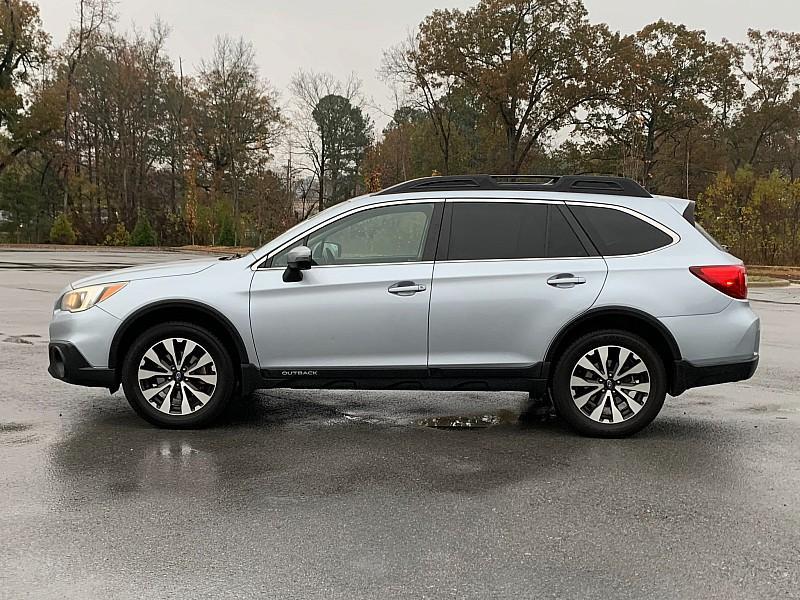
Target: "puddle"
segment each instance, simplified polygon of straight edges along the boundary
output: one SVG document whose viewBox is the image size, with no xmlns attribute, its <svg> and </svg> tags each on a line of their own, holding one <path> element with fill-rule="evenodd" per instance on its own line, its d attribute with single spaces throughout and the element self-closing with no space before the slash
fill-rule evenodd
<svg viewBox="0 0 800 600">
<path fill-rule="evenodd" d="M 738 409 L 742 412 L 761 413 L 761 414 L 765 413 L 792 412 L 796 412 L 797 409 L 790 407 L 786 407 L 779 404 L 763 404 L 761 405 L 754 405 Z"/>
<path fill-rule="evenodd" d="M 33 342 L 20 336 L 11 336 L 4 339 L 3 338 L 3 342 L 7 343 L 22 344 L 32 345 Z"/>
<path fill-rule="evenodd" d="M 64 263 L 55 262 L 49 263 L 34 263 L 16 262 L 0 261 L 0 270 L 16 270 L 25 272 L 36 271 L 94 272 L 102 272 L 131 267 L 135 265 L 127 263 Z"/>
<path fill-rule="evenodd" d="M 32 425 L 28 424 L 20 423 L 0 423 L 0 433 L 14 433 L 26 431 L 32 428 Z"/>
<path fill-rule="evenodd" d="M 518 421 L 518 414 L 510 411 L 499 411 L 495 414 L 488 414 L 457 416 L 444 416 L 432 417 L 418 420 L 414 423 L 419 426 L 440 429 L 484 429 L 503 424 L 516 424 Z"/>
</svg>

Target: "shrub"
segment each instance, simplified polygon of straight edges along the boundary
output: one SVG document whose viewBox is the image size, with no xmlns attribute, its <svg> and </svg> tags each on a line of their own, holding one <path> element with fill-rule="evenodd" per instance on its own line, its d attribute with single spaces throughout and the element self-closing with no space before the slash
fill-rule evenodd
<svg viewBox="0 0 800 600">
<path fill-rule="evenodd" d="M 50 231 L 49 238 L 52 243 L 70 245 L 75 243 L 77 238 L 76 234 L 68 217 L 63 213 L 58 215 L 54 221 Z"/>
<path fill-rule="evenodd" d="M 131 240 L 132 245 L 137 246 L 156 246 L 155 234 L 146 215 L 140 211 L 136 224 L 132 233 Z"/>
<path fill-rule="evenodd" d="M 220 229 L 218 244 L 220 246 L 235 246 L 236 244 L 233 221 L 229 216 L 225 216 L 222 221 Z"/>
<path fill-rule="evenodd" d="M 104 244 L 107 246 L 131 246 L 131 236 L 123 223 L 117 223 L 113 232 L 106 236 Z"/>
</svg>

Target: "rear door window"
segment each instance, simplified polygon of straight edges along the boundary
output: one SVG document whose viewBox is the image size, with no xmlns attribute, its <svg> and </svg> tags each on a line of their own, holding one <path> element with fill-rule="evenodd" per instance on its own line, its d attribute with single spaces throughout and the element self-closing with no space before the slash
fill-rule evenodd
<svg viewBox="0 0 800 600">
<path fill-rule="evenodd" d="M 481 260 L 580 257 L 588 256 L 586 250 L 557 206 L 542 203 L 486 202 L 455 202 L 452 206 L 452 216 L 448 260 Z"/>
<path fill-rule="evenodd" d="M 602 255 L 607 256 L 618 256 L 639 254 L 652 251 L 669 245 L 673 242 L 673 238 L 662 230 L 647 222 L 629 213 L 617 209 L 590 206 L 570 205 L 570 209 Z"/>
</svg>

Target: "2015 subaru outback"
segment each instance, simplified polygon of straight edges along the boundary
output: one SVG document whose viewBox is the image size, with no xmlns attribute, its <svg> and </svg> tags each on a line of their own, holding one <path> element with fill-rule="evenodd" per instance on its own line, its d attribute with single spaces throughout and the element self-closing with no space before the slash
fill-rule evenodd
<svg viewBox="0 0 800 600">
<path fill-rule="evenodd" d="M 758 364 L 759 320 L 748 305 L 745 267 L 695 224 L 692 201 L 653 196 L 631 180 L 607 177 L 531 177 L 465 176 L 418 179 L 334 206 L 281 235 L 263 247 L 241 258 L 191 261 L 122 270 L 77 281 L 58 297 L 50 327 L 50 374 L 69 383 L 117 389 L 121 384 L 134 411 L 153 424 L 178 429 L 212 423 L 234 397 L 262 387 L 527 391 L 538 398 L 549 393 L 560 416 L 581 433 L 610 437 L 631 434 L 648 425 L 661 410 L 666 394 L 677 395 L 693 387 L 747 379 Z"/>
</svg>

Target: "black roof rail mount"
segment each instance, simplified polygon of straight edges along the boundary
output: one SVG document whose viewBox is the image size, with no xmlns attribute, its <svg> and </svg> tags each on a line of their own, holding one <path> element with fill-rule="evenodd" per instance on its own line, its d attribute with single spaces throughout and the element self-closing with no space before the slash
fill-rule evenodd
<svg viewBox="0 0 800 600">
<path fill-rule="evenodd" d="M 482 191 L 489 190 L 553 192 L 601 194 L 647 198 L 652 197 L 650 193 L 635 181 L 627 178 L 612 176 L 580 175 L 557 176 L 543 175 L 462 175 L 458 176 L 439 176 L 417 179 L 401 183 L 376 193 L 375 195 L 389 195 L 405 193 L 432 191 Z"/>
</svg>

